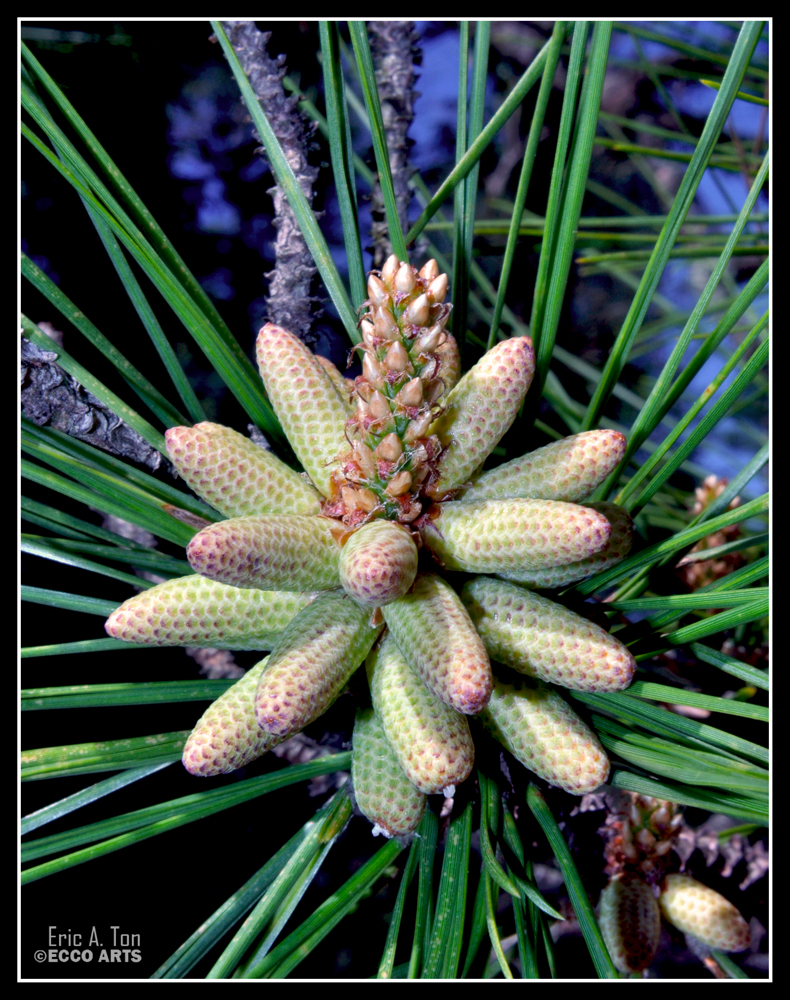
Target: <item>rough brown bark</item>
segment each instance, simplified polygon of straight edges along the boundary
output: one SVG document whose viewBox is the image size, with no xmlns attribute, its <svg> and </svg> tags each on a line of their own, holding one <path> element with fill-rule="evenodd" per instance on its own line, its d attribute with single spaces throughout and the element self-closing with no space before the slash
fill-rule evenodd
<svg viewBox="0 0 790 1000">
<path fill-rule="evenodd" d="M 143 438 L 57 364 L 57 343 L 53 340 L 53 351 L 41 350 L 23 337 L 21 348 L 21 406 L 23 415 L 39 426 L 50 426 L 114 455 L 125 458 L 154 470 L 160 466 L 161 456 Z M 38 324 L 44 329 L 48 324 Z"/>
<path fill-rule="evenodd" d="M 408 231 L 408 211 L 411 199 L 409 153 L 413 141 L 406 136 L 414 116 L 414 102 L 417 96 L 414 87 L 417 77 L 414 67 L 422 60 L 413 21 L 369 21 L 367 24 L 389 155 L 390 167 L 400 223 L 404 233 Z M 375 268 L 380 268 L 392 252 L 380 186 L 377 181 L 371 195 L 371 230 Z"/>
<path fill-rule="evenodd" d="M 281 81 L 286 73 L 284 54 L 272 59 L 266 49 L 272 33 L 259 31 L 252 20 L 222 21 L 225 32 L 233 47 L 308 202 L 312 205 L 314 184 L 318 173 L 318 169 L 309 165 L 308 154 L 313 129 L 297 108 L 297 99 L 286 95 Z M 275 249 L 275 267 L 268 273 L 269 295 L 266 299 L 268 318 L 272 323 L 284 327 L 313 347 L 312 324 L 319 314 L 317 306 L 321 299 L 311 294 L 317 270 L 292 210 L 281 188 L 276 186 L 268 190 L 274 201 L 274 225 L 277 230 Z"/>
</svg>

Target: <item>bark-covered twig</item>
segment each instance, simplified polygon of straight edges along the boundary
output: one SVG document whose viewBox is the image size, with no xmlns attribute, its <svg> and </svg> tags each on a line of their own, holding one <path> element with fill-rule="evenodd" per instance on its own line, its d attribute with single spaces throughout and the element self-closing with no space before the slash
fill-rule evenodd
<svg viewBox="0 0 790 1000">
<path fill-rule="evenodd" d="M 228 20 L 221 23 L 231 43 L 308 202 L 312 205 L 314 184 L 318 174 L 318 169 L 309 165 L 308 158 L 312 129 L 297 107 L 297 99 L 286 95 L 281 81 L 286 72 L 284 55 L 273 58 L 266 52 L 271 33 L 258 31 L 253 20 Z M 315 340 L 311 328 L 319 313 L 316 305 L 321 300 L 310 293 L 317 272 L 312 257 L 284 193 L 278 185 L 268 190 L 274 201 L 274 225 L 277 230 L 275 249 L 275 266 L 268 275 L 270 295 L 266 298 L 268 318 L 271 322 L 287 329 L 312 346 Z"/>
<path fill-rule="evenodd" d="M 22 413 L 38 426 L 50 426 L 112 454 L 156 470 L 161 462 L 161 454 L 56 363 L 57 352 L 41 350 L 23 337 L 21 347 L 21 399 Z M 38 324 L 45 330 L 48 324 Z"/>
<path fill-rule="evenodd" d="M 417 95 L 414 88 L 417 77 L 414 66 L 422 60 L 413 21 L 368 21 L 367 25 L 387 144 L 394 190 L 400 223 L 404 233 L 408 231 L 408 211 L 411 199 L 409 180 L 413 172 L 409 164 L 409 150 L 414 142 L 406 136 L 414 116 L 414 102 Z M 372 232 L 374 267 L 380 268 L 393 250 L 389 237 L 380 185 L 376 182 L 371 195 Z"/>
</svg>

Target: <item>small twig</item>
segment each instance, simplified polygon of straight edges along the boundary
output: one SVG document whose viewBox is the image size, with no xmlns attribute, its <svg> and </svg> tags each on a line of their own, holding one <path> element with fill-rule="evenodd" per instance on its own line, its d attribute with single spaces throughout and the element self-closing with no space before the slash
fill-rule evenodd
<svg viewBox="0 0 790 1000">
<path fill-rule="evenodd" d="M 318 169 L 309 165 L 308 155 L 313 127 L 309 125 L 297 107 L 297 98 L 287 96 L 281 83 L 286 73 L 284 54 L 272 59 L 266 48 L 271 36 L 269 32 L 260 32 L 251 20 L 228 20 L 221 23 L 281 146 L 308 202 L 312 205 L 314 184 L 318 175 Z M 270 293 L 266 300 L 269 320 L 276 325 L 284 327 L 311 346 L 316 339 L 312 332 L 313 323 L 320 313 L 316 304 L 321 300 L 311 293 L 317 269 L 285 194 L 278 185 L 268 190 L 274 201 L 274 225 L 278 232 L 275 247 L 275 266 L 268 275 Z M 255 139 L 260 140 L 258 133 L 254 132 Z"/>
<path fill-rule="evenodd" d="M 412 194 L 408 183 L 413 172 L 409 163 L 409 150 L 413 144 L 407 133 L 414 116 L 414 102 L 417 95 L 414 89 L 417 76 L 413 67 L 421 62 L 421 51 L 417 43 L 417 34 L 412 21 L 369 21 L 367 25 L 380 101 L 399 220 L 404 233 L 408 231 L 408 211 Z M 371 195 L 371 233 L 373 242 L 374 266 L 379 269 L 392 252 L 380 186 L 377 181 Z"/>
<path fill-rule="evenodd" d="M 41 350 L 23 337 L 21 345 L 21 401 L 22 413 L 37 426 L 50 426 L 105 451 L 155 470 L 161 465 L 161 454 L 56 363 L 57 352 Z M 53 337 L 53 347 L 57 347 L 55 332 L 48 323 L 38 323 L 39 327 Z"/>
</svg>

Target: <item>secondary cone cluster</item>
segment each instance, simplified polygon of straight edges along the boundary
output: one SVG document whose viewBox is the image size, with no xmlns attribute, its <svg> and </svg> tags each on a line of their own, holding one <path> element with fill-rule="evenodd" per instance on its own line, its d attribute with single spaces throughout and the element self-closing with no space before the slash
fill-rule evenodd
<svg viewBox="0 0 790 1000">
<path fill-rule="evenodd" d="M 257 336 L 257 361 L 266 391 L 306 476 L 229 428 L 210 423 L 171 428 L 166 435 L 169 457 L 189 486 L 225 518 L 196 533 L 186 550 L 194 575 L 169 581 L 126 601 L 105 623 L 109 635 L 129 642 L 267 650 L 270 655 L 206 710 L 184 747 L 183 762 L 193 775 L 216 775 L 241 767 L 318 718 L 340 694 L 354 671 L 366 662 L 372 706 L 359 712 L 354 735 L 353 776 L 358 806 L 387 835 L 406 835 L 417 827 L 426 796 L 463 782 L 473 767 L 474 747 L 468 716 L 476 716 L 527 768 L 577 795 L 607 780 L 610 763 L 595 735 L 546 682 L 584 691 L 619 691 L 631 682 L 635 661 L 622 643 L 585 619 L 531 591 L 577 581 L 623 558 L 631 544 L 631 519 L 612 503 L 581 503 L 621 461 L 626 441 L 616 431 L 596 430 L 571 436 L 486 472 L 480 471 L 522 406 L 535 369 L 532 343 L 522 336 L 501 341 L 462 377 L 457 344 L 448 330 L 447 278 L 431 260 L 420 271 L 392 256 L 370 279 L 361 328 L 362 374 L 352 382 L 285 329 L 267 323 Z M 494 659 L 525 676 L 521 685 L 500 682 L 491 670 Z M 441 568 L 473 575 L 458 593 L 442 575 Z"/>
<path fill-rule="evenodd" d="M 676 873 L 665 874 L 670 863 L 670 850 L 680 831 L 682 818 L 671 803 L 635 793 L 625 793 L 625 807 L 609 822 L 607 857 L 611 878 L 601 894 L 599 904 L 599 921 L 603 937 L 615 967 L 623 973 L 642 972 L 650 967 L 658 949 L 662 919 L 711 948 L 735 952 L 747 949 L 751 941 L 749 925 L 731 901 L 688 875 Z"/>
<path fill-rule="evenodd" d="M 603 937 L 616 968 L 622 972 L 640 972 L 648 968 L 653 962 L 659 943 L 662 916 L 677 929 L 692 936 L 709 947 L 728 952 L 745 951 L 751 943 L 751 932 L 748 924 L 736 907 L 724 896 L 688 875 L 670 873 L 658 889 L 658 899 L 651 886 L 637 873 L 625 871 L 610 880 L 601 895 L 599 906 L 599 918 Z"/>
</svg>

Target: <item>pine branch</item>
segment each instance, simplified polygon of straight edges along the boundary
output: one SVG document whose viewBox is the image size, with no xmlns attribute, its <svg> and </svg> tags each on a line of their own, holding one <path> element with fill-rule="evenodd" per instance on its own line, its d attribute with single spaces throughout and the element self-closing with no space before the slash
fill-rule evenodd
<svg viewBox="0 0 790 1000">
<path fill-rule="evenodd" d="M 417 77 L 413 67 L 421 62 L 421 51 L 417 43 L 417 34 L 412 21 L 369 21 L 367 24 L 389 154 L 393 184 L 401 227 L 404 233 L 408 231 L 408 211 L 411 199 L 409 180 L 413 172 L 409 164 L 409 150 L 414 142 L 406 136 L 414 115 L 414 102 L 417 96 L 414 88 Z M 389 237 L 380 187 L 376 182 L 371 197 L 371 232 L 373 243 L 374 267 L 380 268 L 393 251 Z"/>
<path fill-rule="evenodd" d="M 312 128 L 297 109 L 297 98 L 286 96 L 281 82 L 286 73 L 284 54 L 272 59 L 266 48 L 271 36 L 271 32 L 260 32 L 253 21 L 235 20 L 222 22 L 227 35 L 298 180 L 308 202 L 312 204 L 314 184 L 319 170 L 309 165 L 308 156 Z M 278 232 L 275 247 L 275 266 L 268 275 L 270 293 L 266 300 L 269 321 L 288 330 L 310 345 L 315 343 L 312 326 L 319 313 L 315 304 L 321 300 L 310 293 L 317 270 L 293 213 L 281 188 L 277 185 L 269 190 L 274 202 L 274 225 Z M 256 131 L 254 137 L 261 140 Z"/>
<path fill-rule="evenodd" d="M 39 426 L 50 426 L 112 454 L 156 470 L 161 465 L 161 455 L 130 427 L 56 363 L 57 353 L 41 350 L 22 336 L 21 341 L 21 406 L 23 415 Z M 41 323 L 40 327 L 46 330 L 49 324 Z"/>
</svg>

